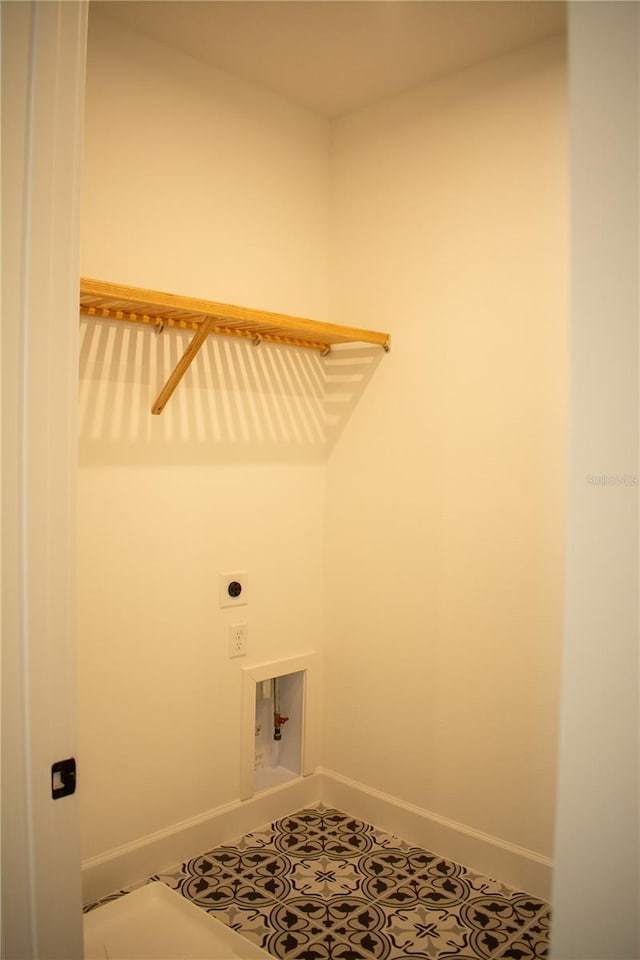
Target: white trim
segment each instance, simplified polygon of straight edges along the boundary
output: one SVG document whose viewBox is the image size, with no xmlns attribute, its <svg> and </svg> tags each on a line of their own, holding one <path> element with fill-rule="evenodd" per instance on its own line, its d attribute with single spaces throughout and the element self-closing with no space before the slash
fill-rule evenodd
<svg viewBox="0 0 640 960">
<path fill-rule="evenodd" d="M 550 858 L 388 795 L 329 770 L 319 768 L 322 802 L 335 807 L 417 845 L 518 889 L 549 901 L 553 863 Z"/>
<path fill-rule="evenodd" d="M 85 903 L 100 898 L 195 856 L 213 847 L 238 838 L 266 824 L 319 801 L 321 787 L 317 776 L 312 775 L 261 793 L 253 799 L 246 801 L 237 800 L 199 815 L 83 862 L 83 899 Z"/>
<path fill-rule="evenodd" d="M 75 602 L 75 489 L 77 465 L 77 303 L 84 84 L 88 3 L 55 1 L 2 5 L 3 166 L 2 171 L 3 240 L 2 409 L 3 502 L 3 789 L 3 958 L 71 960 L 82 957 L 79 821 L 76 796 L 51 799 L 51 765 L 76 753 Z"/>
<path fill-rule="evenodd" d="M 516 888 L 547 900 L 549 896 L 552 862 L 549 858 L 385 794 L 328 770 L 320 769 L 311 775 L 263 792 L 246 801 L 236 800 L 83 862 L 83 900 L 87 902 L 98 899 L 193 857 L 214 846 L 235 840 L 269 822 L 319 802 L 335 807 L 406 840 Z M 259 679 L 268 679 L 270 675 L 266 673 Z"/>
<path fill-rule="evenodd" d="M 638 400 L 640 181 L 640 6 L 636 3 L 568 3 L 568 68 L 571 237 L 570 264 L 570 421 L 567 468 L 568 509 L 565 536 L 564 612 L 555 839 L 554 912 L 549 953 L 555 959 L 640 957 L 640 804 L 638 648 L 639 622 Z"/>
</svg>

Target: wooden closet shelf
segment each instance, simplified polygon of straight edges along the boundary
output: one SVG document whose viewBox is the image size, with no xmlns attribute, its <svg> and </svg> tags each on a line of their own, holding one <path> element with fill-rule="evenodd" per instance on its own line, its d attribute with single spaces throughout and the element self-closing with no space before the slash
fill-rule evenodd
<svg viewBox="0 0 640 960">
<path fill-rule="evenodd" d="M 388 352 L 391 338 L 385 333 L 337 325 L 269 312 L 100 281 L 82 277 L 80 284 L 80 313 L 100 319 L 109 319 L 194 330 L 195 335 L 152 408 L 152 413 L 160 413 L 175 388 L 209 334 L 247 338 L 258 344 L 263 341 L 272 342 L 321 351 L 325 355 L 334 344 L 359 342 L 378 345 Z"/>
<path fill-rule="evenodd" d="M 249 338 L 282 343 L 323 351 L 334 344 L 360 342 L 378 345 L 389 350 L 390 336 L 385 333 L 342 326 L 307 319 L 181 296 L 83 278 L 80 287 L 80 312 L 90 316 L 150 324 L 163 323 L 168 326 L 196 330 L 209 316 L 215 319 L 210 331 L 214 334 Z"/>
</svg>

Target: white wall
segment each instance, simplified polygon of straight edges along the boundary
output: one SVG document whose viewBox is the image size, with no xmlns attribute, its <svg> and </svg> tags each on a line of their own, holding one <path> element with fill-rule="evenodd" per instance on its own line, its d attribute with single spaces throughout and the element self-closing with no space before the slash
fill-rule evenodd
<svg viewBox="0 0 640 960">
<path fill-rule="evenodd" d="M 640 115 L 640 21 L 637 3 L 572 4 L 570 15 L 570 91 L 572 159 L 572 354 L 572 385 L 566 623 L 563 675 L 552 955 L 559 960 L 635 960 L 640 954 L 640 898 L 638 652 L 638 244 L 639 229 L 638 138 Z"/>
<path fill-rule="evenodd" d="M 238 617 L 218 609 L 217 574 L 230 569 L 250 571 L 249 664 L 322 648 L 328 609 L 323 766 L 419 807 L 544 856 L 551 852 L 562 587 L 566 390 L 567 161 L 563 42 L 553 40 L 394 98 L 330 126 L 306 112 L 96 17 L 90 35 L 82 272 L 89 276 L 388 330 L 394 335 L 390 357 L 369 349 L 338 351 L 325 367 L 316 355 L 211 341 L 159 419 L 148 415 L 150 403 L 189 336 L 86 321 L 81 329 L 79 614 L 85 857 L 92 857 L 238 797 L 239 661 L 228 661 L 225 628 Z M 329 413 L 331 453 L 327 466 L 324 415 Z"/>
<path fill-rule="evenodd" d="M 317 354 L 217 340 L 208 343 L 160 418 L 150 416 L 150 404 L 191 335 L 84 321 L 81 328 L 79 519 L 79 674 L 84 858 L 93 857 L 239 797 L 240 667 L 320 648 L 323 632 L 322 590 L 324 457 L 321 360 Z M 81 270 L 86 276 L 324 319 L 327 313 L 328 131 L 326 121 L 92 15 L 88 50 L 87 119 Z M 218 574 L 238 569 L 249 572 L 250 605 L 235 611 L 219 609 Z M 241 619 L 248 621 L 249 655 L 245 660 L 228 660 L 227 626 Z"/>
<path fill-rule="evenodd" d="M 324 765 L 331 770 L 468 827 L 546 856 L 552 850 L 562 604 L 565 450 L 567 427 L 567 161 L 564 41 L 557 38 L 386 101 L 336 123 L 333 134 L 331 319 L 390 329 L 393 349 L 377 370 L 330 456 L 327 485 L 327 623 Z"/>
</svg>

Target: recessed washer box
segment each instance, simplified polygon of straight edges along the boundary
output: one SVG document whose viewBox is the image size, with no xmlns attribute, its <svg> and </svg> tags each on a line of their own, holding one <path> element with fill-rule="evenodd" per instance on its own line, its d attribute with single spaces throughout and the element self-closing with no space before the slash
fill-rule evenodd
<svg viewBox="0 0 640 960">
<path fill-rule="evenodd" d="M 257 793 L 314 773 L 318 760 L 318 692 L 316 672 L 317 654 L 310 652 L 298 656 L 242 668 L 242 702 L 240 776 L 240 800 L 248 800 Z M 281 730 L 281 738 L 275 741 L 275 705 L 272 692 L 275 678 L 279 681 L 279 701 L 278 712 L 288 718 Z"/>
<path fill-rule="evenodd" d="M 248 577 L 247 572 L 242 572 L 226 573 L 220 575 L 220 607 L 232 607 L 246 605 L 248 601 Z"/>
</svg>

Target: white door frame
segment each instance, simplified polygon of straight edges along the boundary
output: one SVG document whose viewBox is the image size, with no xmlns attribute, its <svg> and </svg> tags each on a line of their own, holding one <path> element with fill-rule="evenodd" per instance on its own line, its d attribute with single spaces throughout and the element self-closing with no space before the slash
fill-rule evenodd
<svg viewBox="0 0 640 960">
<path fill-rule="evenodd" d="M 75 587 L 75 496 L 77 461 L 77 396 L 79 233 L 87 13 L 85 1 L 2 3 L 2 468 L 2 956 L 8 960 L 32 958 L 71 960 L 83 957 L 79 820 L 76 795 L 52 799 L 51 765 L 76 754 Z"/>
</svg>

